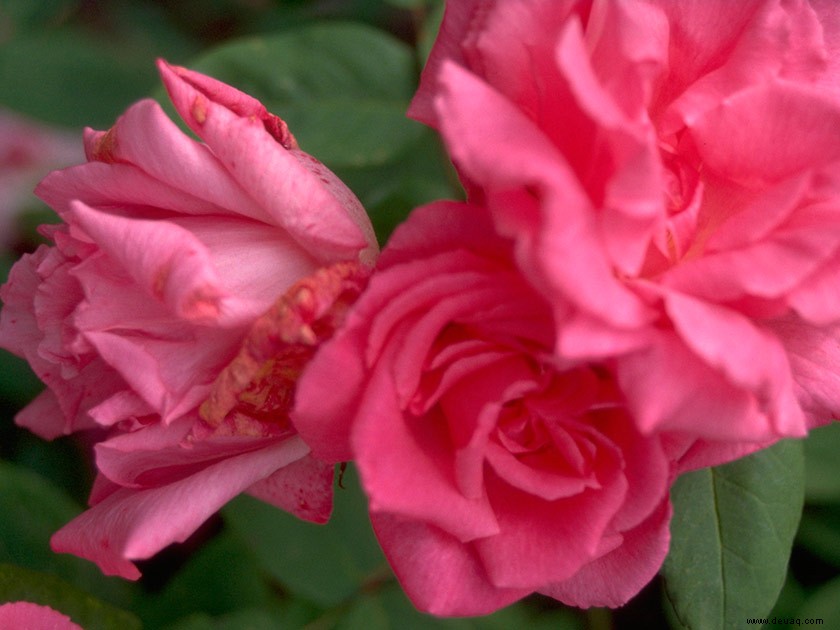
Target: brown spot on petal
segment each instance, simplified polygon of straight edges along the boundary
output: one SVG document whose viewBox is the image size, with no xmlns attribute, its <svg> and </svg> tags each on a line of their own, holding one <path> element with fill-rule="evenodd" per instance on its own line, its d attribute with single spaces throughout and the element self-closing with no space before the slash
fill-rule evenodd
<svg viewBox="0 0 840 630">
<path fill-rule="evenodd" d="M 117 140 L 115 127 L 113 127 L 107 132 L 98 138 L 91 152 L 90 157 L 91 161 L 98 161 L 106 163 L 114 163 L 119 161 L 116 156 Z"/>
<path fill-rule="evenodd" d="M 270 134 L 287 150 L 298 149 L 299 147 L 295 138 L 288 128 L 287 124 L 280 117 L 267 113 L 263 119 L 263 124 L 266 130 Z"/>
<path fill-rule="evenodd" d="M 152 290 L 153 294 L 158 300 L 163 301 L 165 296 L 165 290 L 171 271 L 171 266 L 167 264 L 157 270 L 154 275 L 152 283 Z"/>
<path fill-rule="evenodd" d="M 322 342 L 331 337 L 344 320 L 347 311 L 363 290 L 370 272 L 368 268 L 352 261 L 320 269 L 314 274 L 296 283 L 261 317 L 253 324 L 237 356 L 217 377 L 209 397 L 200 407 L 200 415 L 218 434 L 235 435 L 277 435 L 294 431 L 288 416 L 293 406 L 296 383 L 303 370 Z"/>
</svg>

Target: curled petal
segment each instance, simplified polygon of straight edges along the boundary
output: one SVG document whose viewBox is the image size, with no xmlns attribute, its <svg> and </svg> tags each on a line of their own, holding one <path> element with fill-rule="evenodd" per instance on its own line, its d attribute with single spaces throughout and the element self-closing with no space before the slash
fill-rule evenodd
<svg viewBox="0 0 840 630">
<path fill-rule="evenodd" d="M 261 105 L 235 89 L 193 72 L 159 61 L 158 67 L 165 85 L 178 111 L 198 135 L 202 137 L 241 186 L 269 213 L 272 218 L 309 251 L 317 254 L 323 263 L 357 257 L 369 265 L 377 253 L 376 239 L 367 216 L 356 198 L 338 178 L 311 156 L 297 149 L 296 144 L 282 121 L 267 113 Z M 259 170 L 247 166 L 256 159 L 260 162 Z"/>
<path fill-rule="evenodd" d="M 171 543 L 182 542 L 208 518 L 228 501 L 277 470 L 306 456 L 309 449 L 298 437 L 285 439 L 265 448 L 219 461 L 192 475 L 164 486 L 140 490 L 121 488 L 76 518 L 52 536 L 51 544 L 54 551 L 76 555 L 95 562 L 106 575 L 115 575 L 134 580 L 141 576 L 132 561 L 149 558 Z"/>
</svg>

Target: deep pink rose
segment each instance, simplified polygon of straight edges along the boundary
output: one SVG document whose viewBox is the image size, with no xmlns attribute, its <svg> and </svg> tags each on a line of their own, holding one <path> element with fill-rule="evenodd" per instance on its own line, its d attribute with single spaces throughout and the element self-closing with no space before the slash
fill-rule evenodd
<svg viewBox="0 0 840 630">
<path fill-rule="evenodd" d="M 69 617 L 49 607 L 25 601 L 18 601 L 0 605 L 0 628 L 38 630 L 83 630 L 82 627 L 73 622 Z"/>
<path fill-rule="evenodd" d="M 681 431 L 713 441 L 748 442 L 800 435 L 840 413 L 840 284 L 840 5 L 832 1 L 620 0 L 596 3 L 552 0 L 452 1 L 410 114 L 440 129 L 472 200 L 488 208 L 499 231 L 515 239 L 517 264 L 551 303 L 556 317 L 556 355 L 570 361 L 611 360 L 632 417 L 642 432 Z"/>
<path fill-rule="evenodd" d="M 293 421 L 315 456 L 331 462 L 355 459 L 370 503 L 371 519 L 377 536 L 402 585 L 419 609 L 441 615 L 485 614 L 536 591 L 576 606 L 619 606 L 637 593 L 657 572 L 669 548 L 670 484 L 680 472 L 737 456 L 759 445 L 706 442 L 678 431 L 644 434 L 636 425 L 620 383 L 620 364 L 570 360 L 556 355 L 556 313 L 515 264 L 514 242 L 498 235 L 485 208 L 451 202 L 439 202 L 416 210 L 394 233 L 363 296 L 352 307 L 343 328 L 323 345 L 300 379 Z"/>
<path fill-rule="evenodd" d="M 246 490 L 301 517 L 323 522 L 331 512 L 332 468 L 314 460 L 287 420 L 297 374 L 364 284 L 377 251 L 373 230 L 357 199 L 329 170 L 299 148 L 284 123 L 251 97 L 206 76 L 160 62 L 160 74 L 178 112 L 203 143 L 185 136 L 154 101 L 144 100 L 131 107 L 108 132 L 85 132 L 86 164 L 49 174 L 36 191 L 65 221 L 44 231 L 56 243 L 20 260 L 1 292 L 0 345 L 26 358 L 48 387 L 16 420 L 46 438 L 82 429 L 105 428 L 108 436 L 95 447 L 99 474 L 91 498 L 93 507 L 53 536 L 53 548 L 92 559 L 107 573 L 131 577 L 140 575 L 130 560 L 149 557 L 172 541 L 181 541 L 230 498 Z"/>
<path fill-rule="evenodd" d="M 14 221 L 34 200 L 32 190 L 40 179 L 51 170 L 77 163 L 83 159 L 84 154 L 76 136 L 66 131 L 53 128 L 29 119 L 8 110 L 0 109 L 0 248 L 6 248 L 12 244 L 16 235 Z"/>
</svg>

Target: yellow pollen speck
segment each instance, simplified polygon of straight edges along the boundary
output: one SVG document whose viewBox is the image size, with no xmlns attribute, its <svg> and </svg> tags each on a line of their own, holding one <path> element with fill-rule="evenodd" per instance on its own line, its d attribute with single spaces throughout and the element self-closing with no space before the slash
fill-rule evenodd
<svg viewBox="0 0 840 630">
<path fill-rule="evenodd" d="M 203 124 L 207 118 L 207 106 L 205 98 L 201 95 L 197 95 L 193 102 L 191 110 L 191 114 L 198 124 Z"/>
</svg>

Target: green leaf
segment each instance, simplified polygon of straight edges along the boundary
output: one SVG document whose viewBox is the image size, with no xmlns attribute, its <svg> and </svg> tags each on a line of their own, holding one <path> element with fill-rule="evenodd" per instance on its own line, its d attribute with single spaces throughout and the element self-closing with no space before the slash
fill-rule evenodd
<svg viewBox="0 0 840 630">
<path fill-rule="evenodd" d="M 387 614 L 374 595 L 363 594 L 353 599 L 349 607 L 342 611 L 336 622 L 328 625 L 338 630 L 352 630 L 363 627 L 367 630 L 387 630 L 391 628 Z M 322 624 L 328 619 L 323 618 L 319 620 Z"/>
<path fill-rule="evenodd" d="M 54 559 L 63 558 L 50 550 L 48 543 L 50 535 L 79 512 L 79 507 L 71 500 L 41 477 L 29 471 L 5 462 L 0 462 L 0 503 L 4 508 L 4 517 L 0 521 L 0 561 L 26 565 L 34 569 L 46 570 L 50 568 Z"/>
<path fill-rule="evenodd" d="M 159 628 L 191 613 L 203 613 L 209 615 L 221 615 L 245 608 L 259 608 L 271 602 L 271 593 L 268 586 L 261 577 L 258 564 L 238 537 L 223 531 L 199 549 L 167 584 L 163 591 L 145 598 L 139 613 L 146 627 Z"/>
<path fill-rule="evenodd" d="M 9 31 L 13 34 L 21 31 L 41 29 L 55 24 L 65 19 L 70 13 L 78 8 L 76 0 L 40 0 L 36 3 L 29 0 L 4 0 L 0 5 L 0 23 L 3 23 L 3 32 L 0 36 L 4 35 L 8 36 Z"/>
<path fill-rule="evenodd" d="M 379 242 L 384 245 L 392 231 L 414 208 L 437 199 L 461 198 L 463 194 L 454 172 L 444 160 L 441 145 L 433 134 L 424 132 L 420 138 L 392 161 L 385 165 L 358 169 L 340 168 L 335 171 L 355 193 L 364 204 L 374 226 Z"/>
<path fill-rule="evenodd" d="M 445 2 L 436 0 L 431 3 L 428 13 L 422 23 L 418 35 L 418 51 L 421 59 L 424 65 L 429 56 L 435 42 L 443 20 L 445 9 Z"/>
<path fill-rule="evenodd" d="M 292 593 L 324 607 L 335 606 L 355 594 L 367 580 L 376 581 L 384 569 L 386 580 L 391 577 L 372 532 L 363 495 L 349 468 L 343 479 L 346 489 L 336 488 L 334 514 L 327 525 L 316 525 L 302 521 L 274 507 L 246 496 L 239 497 L 227 505 L 222 512 L 227 523 L 256 556 L 262 568 Z"/>
<path fill-rule="evenodd" d="M 764 617 L 772 608 L 784 581 L 790 552 L 803 506 L 804 470 L 801 442 L 784 441 L 751 456 L 723 466 L 687 473 L 675 483 L 671 496 L 674 507 L 671 548 L 662 570 L 666 595 L 681 626 L 695 630 L 730 628 L 742 628 L 746 617 Z"/>
<path fill-rule="evenodd" d="M 336 23 L 309 25 L 276 35 L 252 38 L 225 45 L 196 60 L 192 67 L 233 85 L 262 101 L 268 109 L 286 121 L 302 148 L 333 168 L 340 166 L 359 167 L 385 163 L 419 136 L 422 126 L 405 118 L 405 110 L 417 83 L 411 51 L 407 46 L 378 30 L 360 24 Z"/>
<path fill-rule="evenodd" d="M 69 616 L 86 630 L 131 630 L 141 628 L 141 623 L 134 615 L 98 600 L 87 593 L 54 576 L 25 569 L 9 564 L 0 564 L 0 602 L 27 601 L 49 606 Z"/>
<path fill-rule="evenodd" d="M 155 70 L 149 52 L 147 58 L 122 55 L 115 48 L 82 36 L 80 32 L 68 28 L 24 33 L 0 48 L 0 104 L 52 123 L 74 127 L 89 126 L 107 129 L 131 102 L 140 98 L 155 84 Z"/>
<path fill-rule="evenodd" d="M 188 616 L 172 625 L 166 626 L 166 630 L 273 630 L 289 628 L 304 628 L 315 616 L 313 610 L 298 600 L 292 600 L 270 609 L 245 609 L 215 617 L 205 613 L 196 613 Z"/>
<path fill-rule="evenodd" d="M 80 512 L 80 507 L 63 493 L 37 474 L 0 460 L 0 503 L 3 507 L 3 516 L 0 520 L 0 562 L 9 563 L 35 570 L 54 573 L 70 581 L 74 584 L 110 601 L 122 604 L 130 599 L 130 584 L 117 578 L 103 576 L 94 565 L 77 557 L 53 552 L 48 545 L 52 534 Z"/>
<path fill-rule="evenodd" d="M 778 599 L 778 600 L 770 613 L 768 613 L 768 618 L 779 617 L 795 617 L 805 601 L 806 594 L 804 587 L 789 573 Z"/>
<path fill-rule="evenodd" d="M 805 495 L 807 502 L 812 503 L 818 502 L 823 503 L 831 502 L 840 503 L 840 456 L 840 422 L 835 422 L 829 425 L 813 430 L 804 441 L 806 473 Z"/>
</svg>

